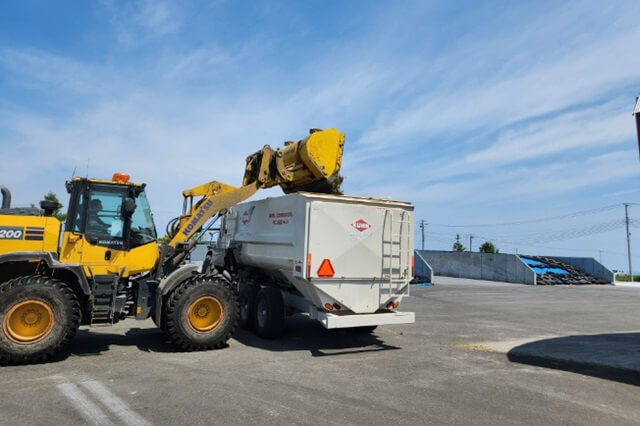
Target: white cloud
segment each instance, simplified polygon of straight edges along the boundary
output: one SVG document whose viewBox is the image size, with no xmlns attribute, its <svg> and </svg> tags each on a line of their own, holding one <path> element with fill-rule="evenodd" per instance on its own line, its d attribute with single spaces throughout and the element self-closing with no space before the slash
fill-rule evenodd
<svg viewBox="0 0 640 426">
<path fill-rule="evenodd" d="M 175 11 L 172 11 L 170 7 L 170 2 L 154 0 L 142 0 L 138 9 L 133 18 L 133 21 L 153 32 L 157 34 L 164 34 L 176 31 L 180 27 L 176 20 Z"/>
<path fill-rule="evenodd" d="M 486 148 L 474 152 L 467 156 L 467 161 L 471 163 L 480 163 L 491 166 L 513 163 L 528 159 L 562 153 L 571 150 L 570 155 L 576 156 L 577 150 L 605 147 L 627 141 L 633 129 L 633 125 L 624 110 L 617 105 L 605 104 L 583 110 L 557 115 L 547 119 L 539 120 L 531 124 L 507 130 L 499 135 L 496 141 Z"/>
<path fill-rule="evenodd" d="M 4 69 L 6 78 L 11 79 L 12 85 L 33 90 L 40 96 L 49 95 L 63 96 L 66 101 L 70 96 L 87 95 L 97 96 L 104 93 L 107 87 L 111 88 L 115 87 L 113 74 L 107 72 L 97 65 L 85 63 L 72 59 L 49 53 L 32 49 L 20 49 L 0 48 L 0 69 Z M 68 108 L 66 102 L 63 107 Z"/>
<path fill-rule="evenodd" d="M 430 138 L 473 131 L 480 132 L 497 129 L 506 124 L 560 110 L 605 96 L 612 88 L 625 86 L 637 81 L 637 71 L 640 67 L 640 57 L 628 54 L 627 42 L 640 43 L 640 29 L 603 42 L 598 46 L 584 46 L 583 50 L 565 58 L 557 58 L 555 63 L 537 64 L 519 76 L 474 88 L 462 86 L 459 90 L 446 93 L 431 93 L 416 103 L 398 111 L 364 134 L 360 139 L 368 152 L 375 153 L 393 145 L 412 143 L 417 137 Z"/>
<path fill-rule="evenodd" d="M 163 0 L 136 0 L 124 3 L 107 0 L 102 2 L 105 11 L 109 16 L 114 29 L 116 40 L 122 45 L 129 48 L 137 47 L 153 39 L 175 33 L 181 28 L 183 18 L 176 3 Z"/>
</svg>

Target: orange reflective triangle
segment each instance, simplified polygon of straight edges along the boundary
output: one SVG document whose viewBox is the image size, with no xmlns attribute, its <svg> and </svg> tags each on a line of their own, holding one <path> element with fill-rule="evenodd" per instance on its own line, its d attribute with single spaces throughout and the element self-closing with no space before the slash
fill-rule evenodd
<svg viewBox="0 0 640 426">
<path fill-rule="evenodd" d="M 323 260 L 317 272 L 318 277 L 333 277 L 335 273 L 334 269 L 329 259 L 323 259 Z"/>
</svg>

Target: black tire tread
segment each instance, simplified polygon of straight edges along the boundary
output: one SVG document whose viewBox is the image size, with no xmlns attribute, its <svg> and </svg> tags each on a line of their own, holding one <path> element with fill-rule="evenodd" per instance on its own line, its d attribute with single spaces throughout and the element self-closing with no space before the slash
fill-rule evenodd
<svg viewBox="0 0 640 426">
<path fill-rule="evenodd" d="M 68 344 L 75 335 L 79 327 L 81 318 L 81 310 L 78 298 L 74 291 L 65 283 L 47 276 L 35 274 L 17 277 L 0 284 L 0 300 L 6 292 L 18 286 L 34 285 L 43 286 L 51 286 L 60 292 L 72 310 L 71 322 L 65 333 L 64 338 L 56 345 L 49 348 L 45 351 L 32 355 L 23 355 L 17 356 L 0 352 L 0 365 L 10 365 L 40 363 L 47 361 L 54 356 Z"/>
<path fill-rule="evenodd" d="M 285 310 L 284 303 L 280 289 L 273 287 L 263 287 L 258 293 L 255 302 L 255 310 L 257 311 L 261 299 L 263 298 L 268 301 L 268 306 L 271 311 L 268 315 L 267 322 L 263 328 L 260 327 L 256 317 L 255 322 L 255 331 L 258 336 L 265 339 L 274 339 L 281 336 L 284 332 L 285 326 Z"/>
<path fill-rule="evenodd" d="M 255 322 L 255 310 L 257 295 L 260 290 L 260 286 L 255 284 L 248 284 L 240 291 L 239 298 L 240 299 L 243 297 L 249 297 L 249 308 L 248 317 L 245 322 L 239 314 L 239 324 L 240 328 L 244 329 L 249 331 L 254 330 Z"/>
<path fill-rule="evenodd" d="M 186 281 L 178 286 L 169 296 L 166 302 L 164 316 L 164 323 L 162 328 L 172 341 L 181 349 L 185 351 L 202 351 L 222 348 L 231 337 L 237 327 L 238 323 L 239 305 L 235 291 L 231 283 L 216 274 L 199 274 L 190 278 Z M 175 322 L 177 305 L 181 299 L 189 289 L 200 284 L 204 281 L 216 281 L 224 284 L 232 297 L 233 308 L 231 313 L 234 317 L 232 320 L 232 325 L 222 337 L 213 342 L 205 344 L 195 344 L 185 339 L 179 331 Z"/>
</svg>

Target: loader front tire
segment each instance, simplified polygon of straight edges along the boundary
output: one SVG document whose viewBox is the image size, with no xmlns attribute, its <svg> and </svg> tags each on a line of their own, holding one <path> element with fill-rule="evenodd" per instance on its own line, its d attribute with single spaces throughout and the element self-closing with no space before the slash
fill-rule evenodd
<svg viewBox="0 0 640 426">
<path fill-rule="evenodd" d="M 165 325 L 163 329 L 177 346 L 186 351 L 197 351 L 215 349 L 223 347 L 232 335 L 238 323 L 238 301 L 230 283 L 220 277 L 212 275 L 195 275 L 179 285 L 170 295 L 165 305 Z"/>
<path fill-rule="evenodd" d="M 43 362 L 52 357 L 68 344 L 76 333 L 79 326 L 81 314 L 80 305 L 74 292 L 63 282 L 41 275 L 31 275 L 14 278 L 0 285 L 0 365 L 21 364 Z"/>
</svg>

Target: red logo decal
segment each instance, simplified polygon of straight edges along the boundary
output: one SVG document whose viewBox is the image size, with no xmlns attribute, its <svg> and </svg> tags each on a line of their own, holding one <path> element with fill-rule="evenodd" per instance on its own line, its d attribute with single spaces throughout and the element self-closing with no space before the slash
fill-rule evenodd
<svg viewBox="0 0 640 426">
<path fill-rule="evenodd" d="M 252 217 L 253 211 L 255 207 L 256 206 L 252 206 L 249 210 L 244 211 L 242 214 L 241 222 L 243 225 L 247 225 L 250 221 Z"/>
<path fill-rule="evenodd" d="M 362 232 L 366 231 L 372 227 L 369 223 L 362 219 L 360 219 L 351 224 L 352 228 L 353 226 L 357 231 Z"/>
</svg>

